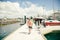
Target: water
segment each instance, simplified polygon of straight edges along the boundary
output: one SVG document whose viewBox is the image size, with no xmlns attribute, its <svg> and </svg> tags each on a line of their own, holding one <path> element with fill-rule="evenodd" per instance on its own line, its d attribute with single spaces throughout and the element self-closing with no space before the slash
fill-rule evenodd
<svg viewBox="0 0 60 40">
<path fill-rule="evenodd" d="M 20 23 L 16 23 L 14 24 L 6 25 L 2 27 L 0 27 L 0 40 L 1 40 L 12 32 L 19 28 L 20 27 L 21 27 Z"/>
<path fill-rule="evenodd" d="M 45 35 L 45 36 L 47 39 L 48 40 L 60 40 L 60 30 L 56 30 L 52 32 Z"/>
</svg>

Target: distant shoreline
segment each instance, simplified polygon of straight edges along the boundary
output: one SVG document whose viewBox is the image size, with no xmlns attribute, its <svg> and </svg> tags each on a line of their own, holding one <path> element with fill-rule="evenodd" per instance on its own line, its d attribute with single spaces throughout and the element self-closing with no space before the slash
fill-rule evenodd
<svg viewBox="0 0 60 40">
<path fill-rule="evenodd" d="M 3 26 L 11 24 L 18 23 L 18 21 L 13 22 L 12 20 L 11 22 L 7 22 L 2 24 L 0 22 L 0 26 Z"/>
</svg>

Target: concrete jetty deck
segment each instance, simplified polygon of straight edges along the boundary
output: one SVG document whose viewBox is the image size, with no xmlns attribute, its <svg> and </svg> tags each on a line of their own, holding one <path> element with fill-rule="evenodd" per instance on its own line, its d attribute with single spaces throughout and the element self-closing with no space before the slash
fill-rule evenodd
<svg viewBox="0 0 60 40">
<path fill-rule="evenodd" d="M 19 28 L 15 31 L 3 39 L 4 40 L 48 40 L 44 37 L 45 36 L 40 33 L 39 34 L 39 30 L 38 32 L 35 26 L 34 25 L 31 33 L 32 34 L 28 34 L 28 27 L 25 25 L 27 24 L 23 25 L 23 26 Z"/>
</svg>

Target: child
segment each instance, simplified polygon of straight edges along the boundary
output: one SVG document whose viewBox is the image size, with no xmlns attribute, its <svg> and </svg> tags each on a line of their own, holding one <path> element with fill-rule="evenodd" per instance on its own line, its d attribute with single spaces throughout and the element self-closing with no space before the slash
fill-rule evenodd
<svg viewBox="0 0 60 40">
<path fill-rule="evenodd" d="M 31 32 L 32 27 L 33 25 L 32 21 L 28 18 L 27 19 L 27 25 L 29 29 L 29 33 L 28 34 L 32 33 Z"/>
</svg>

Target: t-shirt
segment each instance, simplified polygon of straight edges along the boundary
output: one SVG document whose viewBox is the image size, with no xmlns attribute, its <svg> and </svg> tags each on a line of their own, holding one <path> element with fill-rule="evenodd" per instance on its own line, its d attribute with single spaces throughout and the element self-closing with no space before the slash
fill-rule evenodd
<svg viewBox="0 0 60 40">
<path fill-rule="evenodd" d="M 28 26 L 32 26 L 33 24 L 31 20 L 28 20 L 27 23 Z"/>
</svg>

